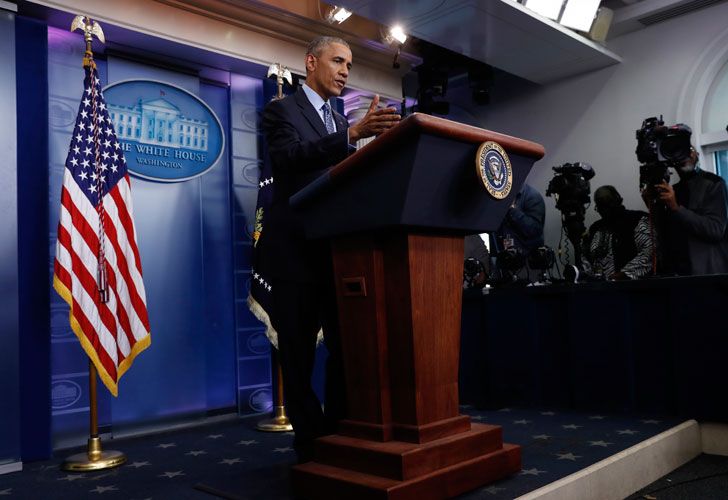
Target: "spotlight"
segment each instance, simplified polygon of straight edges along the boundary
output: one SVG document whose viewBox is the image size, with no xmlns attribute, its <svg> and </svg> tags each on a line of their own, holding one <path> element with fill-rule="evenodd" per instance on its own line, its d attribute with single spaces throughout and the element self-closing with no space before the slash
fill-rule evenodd
<svg viewBox="0 0 728 500">
<path fill-rule="evenodd" d="M 405 33 L 403 29 L 400 25 L 395 25 L 390 28 L 386 38 L 387 43 L 391 43 L 396 42 L 400 44 L 404 44 L 407 39 L 407 35 Z"/>
<path fill-rule="evenodd" d="M 352 15 L 352 12 L 347 10 L 342 7 L 334 6 L 331 10 L 326 17 L 326 21 L 331 24 L 335 22 L 339 24 L 343 23 L 347 19 Z"/>
</svg>

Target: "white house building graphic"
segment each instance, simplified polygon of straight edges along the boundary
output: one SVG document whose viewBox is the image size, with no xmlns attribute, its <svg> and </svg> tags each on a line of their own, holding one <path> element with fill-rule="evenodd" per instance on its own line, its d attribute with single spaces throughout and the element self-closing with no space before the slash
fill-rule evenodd
<svg viewBox="0 0 728 500">
<path fill-rule="evenodd" d="M 174 148 L 181 148 L 207 152 L 209 133 L 208 122 L 185 117 L 176 106 L 163 98 L 157 98 L 143 102 L 140 98 L 134 106 L 125 106 L 113 104 L 109 104 L 109 110 L 113 124 L 119 139 Z"/>
</svg>

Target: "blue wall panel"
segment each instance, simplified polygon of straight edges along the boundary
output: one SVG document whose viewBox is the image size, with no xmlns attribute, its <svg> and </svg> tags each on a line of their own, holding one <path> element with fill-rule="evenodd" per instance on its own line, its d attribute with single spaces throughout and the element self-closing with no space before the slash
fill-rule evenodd
<svg viewBox="0 0 728 500">
<path fill-rule="evenodd" d="M 201 203 L 201 180 L 204 176 L 184 182 L 162 183 L 132 177 L 132 191 L 139 249 L 142 261 L 151 329 L 151 346 L 136 359 L 133 366 L 121 380 L 119 397 L 112 402 L 112 416 L 114 424 L 136 424 L 187 413 L 203 413 L 206 409 L 206 373 L 204 304 L 203 235 L 203 207 Z M 132 79 L 156 80 L 178 86 L 199 96 L 199 78 L 122 59 L 110 58 L 108 62 L 109 83 Z"/>
<path fill-rule="evenodd" d="M 230 154 L 225 153 L 215 168 L 200 178 L 203 221 L 203 250 L 205 327 L 206 362 L 207 410 L 235 407 L 236 403 L 235 322 L 234 312 L 233 257 L 230 199 Z M 210 84 L 201 84 L 199 96 L 215 110 L 225 132 L 230 130 L 229 88 Z M 229 146 L 229 135 L 226 140 Z"/>
<path fill-rule="evenodd" d="M 238 329 L 238 354 L 240 358 L 259 356 L 269 354 L 272 347 L 269 341 L 265 335 L 265 328 L 262 326 L 255 328 L 242 328 Z"/>
<path fill-rule="evenodd" d="M 19 461 L 21 455 L 20 442 L 20 400 L 19 395 L 20 373 L 19 357 L 18 276 L 18 235 L 16 157 L 17 153 L 15 36 L 15 16 L 8 12 L 0 11 L 0 66 L 3 70 L 0 74 L 0 94 L 4 97 L 0 102 L 0 153 L 3 159 L 0 163 L 0 210 L 3 215 L 3 223 L 0 229 L 0 293 L 4 299 L 0 303 L 0 389 L 3 400 L 0 416 L 0 465 Z"/>
<path fill-rule="evenodd" d="M 261 79 L 242 75 L 233 75 L 231 81 L 232 167 L 231 184 L 233 232 L 235 311 L 235 318 L 237 331 L 238 373 L 238 399 L 239 411 L 243 414 L 270 411 L 272 405 L 270 345 L 264 334 L 264 327 L 247 308 L 247 300 L 250 288 L 252 248 L 259 175 L 262 164 L 262 138 L 259 125 L 260 113 L 264 105 L 264 83 Z"/>
<path fill-rule="evenodd" d="M 20 385 L 22 420 L 22 447 L 24 460 L 44 459 L 50 455 L 49 372 L 50 346 L 48 342 L 49 316 L 49 290 L 45 285 L 47 277 L 47 251 L 49 247 L 47 225 L 48 184 L 46 171 L 38 166 L 48 164 L 48 149 L 37 145 L 48 143 L 48 129 L 45 125 L 49 121 L 47 65 L 47 29 L 44 23 L 19 17 L 16 24 L 17 96 L 18 102 L 22 104 L 17 115 L 18 129 L 18 225 L 19 273 L 23 279 L 19 282 L 20 344 L 20 359 L 33 359 L 33 363 L 22 363 Z"/>
</svg>

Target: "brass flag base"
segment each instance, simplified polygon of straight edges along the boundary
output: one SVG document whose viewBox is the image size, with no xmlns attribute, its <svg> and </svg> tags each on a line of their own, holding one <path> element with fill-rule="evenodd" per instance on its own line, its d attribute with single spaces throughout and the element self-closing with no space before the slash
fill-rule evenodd
<svg viewBox="0 0 728 500">
<path fill-rule="evenodd" d="M 257 429 L 262 431 L 271 432 L 287 432 L 293 430 L 288 418 L 285 413 L 285 407 L 281 405 L 274 406 L 274 418 L 263 420 L 257 424 Z"/>
<path fill-rule="evenodd" d="M 102 451 L 100 437 L 95 437 L 88 440 L 88 449 L 86 453 L 78 453 L 67 458 L 61 466 L 63 470 L 75 472 L 84 472 L 108 469 L 124 464 L 128 458 L 121 452 L 112 450 Z"/>
<path fill-rule="evenodd" d="M 277 390 L 276 401 L 274 407 L 274 416 L 273 418 L 260 421 L 257 425 L 257 430 L 268 432 L 288 432 L 294 430 L 285 412 L 282 376 L 282 370 L 275 351 L 272 352 L 275 362 L 275 369 L 277 372 Z"/>
</svg>

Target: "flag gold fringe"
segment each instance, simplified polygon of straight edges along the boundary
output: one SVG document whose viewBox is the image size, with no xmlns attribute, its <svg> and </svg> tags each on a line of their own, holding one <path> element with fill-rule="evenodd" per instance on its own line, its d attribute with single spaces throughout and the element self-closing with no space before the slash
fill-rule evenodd
<svg viewBox="0 0 728 500">
<path fill-rule="evenodd" d="M 101 362 L 95 349 L 91 343 L 86 337 L 83 332 L 80 325 L 74 315 L 73 308 L 73 299 L 70 291 L 54 274 L 54 280 L 53 285 L 58 294 L 67 302 L 70 308 L 69 317 L 70 324 L 82 347 L 93 363 L 96 368 L 100 378 L 111 394 L 116 397 L 118 396 L 118 383 L 110 376 Z M 130 367 L 135 357 L 141 352 L 150 346 L 151 342 L 151 335 L 148 331 L 146 336 L 135 343 L 129 356 L 123 360 L 117 369 L 119 379 Z"/>
<path fill-rule="evenodd" d="M 272 325 L 268 314 L 260 304 L 253 298 L 252 294 L 249 294 L 247 300 L 247 304 L 252 314 L 266 326 L 266 336 L 274 347 L 274 348 L 278 349 L 278 336 L 277 332 Z M 323 331 L 321 328 L 317 334 L 317 346 L 323 341 Z"/>
</svg>

